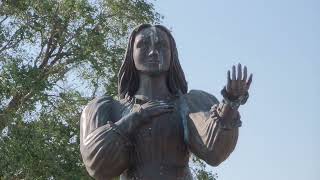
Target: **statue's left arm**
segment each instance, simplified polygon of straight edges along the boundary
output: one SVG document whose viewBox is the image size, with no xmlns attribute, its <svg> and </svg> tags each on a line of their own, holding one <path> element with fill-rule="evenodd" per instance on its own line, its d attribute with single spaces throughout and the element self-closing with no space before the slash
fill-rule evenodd
<svg viewBox="0 0 320 180">
<path fill-rule="evenodd" d="M 188 134 L 188 144 L 191 151 L 193 153 L 200 158 L 204 160 L 209 164 L 213 166 L 217 166 L 218 165 L 227 158 L 234 149 L 237 141 L 239 128 L 241 124 L 239 112 L 237 110 L 233 110 L 218 101 L 215 97 L 205 92 L 196 90 L 191 90 L 188 94 L 189 117 L 187 122 Z M 227 111 L 223 117 L 220 117 L 221 113 L 221 108 L 225 108 Z"/>
<path fill-rule="evenodd" d="M 213 166 L 217 166 L 226 159 L 231 154 L 235 147 L 238 139 L 239 128 L 241 125 L 240 115 L 238 110 L 239 106 L 245 103 L 248 98 L 248 91 L 252 78 L 252 74 L 247 82 L 247 70 L 245 66 L 243 76 L 241 66 L 239 63 L 238 68 L 238 75 L 236 78 L 235 66 L 233 67 L 232 78 L 230 76 L 230 72 L 228 72 L 228 81 L 226 87 L 221 91 L 224 98 L 219 104 L 218 100 L 213 96 L 203 91 L 190 91 L 187 95 L 187 100 L 189 108 L 189 117 L 187 122 L 188 134 L 187 142 L 192 153 L 204 160 L 209 164 Z"/>
</svg>

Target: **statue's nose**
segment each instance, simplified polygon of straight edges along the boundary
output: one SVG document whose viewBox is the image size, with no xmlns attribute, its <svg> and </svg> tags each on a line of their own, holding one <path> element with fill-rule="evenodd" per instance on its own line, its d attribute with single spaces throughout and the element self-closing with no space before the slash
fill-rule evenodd
<svg viewBox="0 0 320 180">
<path fill-rule="evenodd" d="M 154 48 L 152 48 L 149 53 L 148 56 L 153 57 L 157 57 L 159 54 L 158 50 L 157 50 Z"/>
</svg>

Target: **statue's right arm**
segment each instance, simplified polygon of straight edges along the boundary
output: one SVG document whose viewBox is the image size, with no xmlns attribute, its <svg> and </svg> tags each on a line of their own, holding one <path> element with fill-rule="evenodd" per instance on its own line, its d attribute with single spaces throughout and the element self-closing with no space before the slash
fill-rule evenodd
<svg viewBox="0 0 320 180">
<path fill-rule="evenodd" d="M 117 102 L 110 97 L 104 96 L 105 97 L 96 98 L 87 105 L 83 111 L 80 122 L 80 148 L 83 161 L 89 174 L 96 179 L 110 179 L 113 177 L 119 176 L 124 170 L 128 168 L 129 160 L 129 154 L 130 142 L 128 138 L 127 138 L 130 133 L 136 126 L 132 120 L 135 116 L 139 116 L 135 113 L 131 113 L 124 117 L 120 117 Z"/>
</svg>

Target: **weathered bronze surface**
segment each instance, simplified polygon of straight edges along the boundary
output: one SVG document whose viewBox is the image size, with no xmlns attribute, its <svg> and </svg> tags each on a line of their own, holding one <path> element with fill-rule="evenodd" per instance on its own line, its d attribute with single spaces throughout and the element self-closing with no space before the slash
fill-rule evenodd
<svg viewBox="0 0 320 180">
<path fill-rule="evenodd" d="M 227 158 L 234 149 L 238 138 L 238 129 L 241 125 L 238 107 L 246 102 L 250 85 L 252 80 L 252 74 L 247 80 L 247 67 L 242 68 L 240 63 L 237 67 L 233 66 L 231 74 L 229 70 L 226 86 L 222 91 L 224 99 L 220 104 L 215 97 L 203 91 L 197 90 L 188 91 L 186 80 L 179 61 L 175 42 L 169 30 L 160 25 L 151 25 L 145 24 L 135 28 L 130 37 L 124 61 L 120 70 L 118 84 L 119 100 L 106 96 L 96 98 L 89 103 L 83 111 L 81 119 L 80 140 L 81 153 L 88 172 L 94 179 L 109 179 L 121 175 L 121 180 L 141 179 L 146 180 L 164 180 L 193 179 L 188 166 L 190 152 L 194 154 L 213 166 L 217 166 Z"/>
</svg>

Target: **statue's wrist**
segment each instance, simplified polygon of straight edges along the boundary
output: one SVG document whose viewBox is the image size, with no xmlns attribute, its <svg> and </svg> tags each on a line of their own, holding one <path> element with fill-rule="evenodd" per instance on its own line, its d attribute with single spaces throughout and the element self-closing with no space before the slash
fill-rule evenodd
<svg viewBox="0 0 320 180">
<path fill-rule="evenodd" d="M 141 124 L 140 121 L 140 116 L 138 112 L 132 112 L 130 113 L 117 122 L 116 123 L 121 131 L 127 136 L 131 136 L 139 126 Z"/>
<path fill-rule="evenodd" d="M 227 103 L 223 100 L 217 107 L 217 113 L 223 118 L 231 119 L 236 116 L 236 115 L 238 112 L 238 107 L 239 106 L 233 107 L 228 103 Z"/>
<path fill-rule="evenodd" d="M 131 143 L 128 132 L 124 130 L 121 126 L 120 124 L 120 126 L 110 121 L 108 121 L 107 124 L 111 127 L 112 131 L 113 131 L 117 134 L 123 139 L 127 146 L 130 146 L 131 144 Z"/>
<path fill-rule="evenodd" d="M 229 106 L 232 109 L 236 110 L 240 107 L 238 106 L 245 104 L 248 98 L 249 98 L 249 94 L 248 92 L 244 95 L 237 97 L 232 96 L 226 91 L 226 87 L 224 87 L 221 91 L 221 93 L 223 97 L 224 98 L 222 102 Z"/>
</svg>

